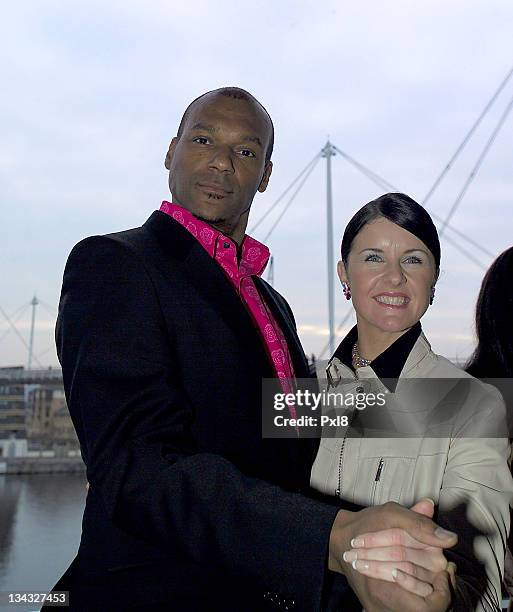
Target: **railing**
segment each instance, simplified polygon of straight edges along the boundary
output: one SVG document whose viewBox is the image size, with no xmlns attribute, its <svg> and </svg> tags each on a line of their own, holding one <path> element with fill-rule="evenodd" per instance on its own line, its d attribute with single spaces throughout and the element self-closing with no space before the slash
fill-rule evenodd
<svg viewBox="0 0 513 612">
<path fill-rule="evenodd" d="M 5 385 L 42 384 L 49 383 L 62 384 L 62 372 L 61 368 L 33 369 L 0 368 L 0 385 Z"/>
</svg>

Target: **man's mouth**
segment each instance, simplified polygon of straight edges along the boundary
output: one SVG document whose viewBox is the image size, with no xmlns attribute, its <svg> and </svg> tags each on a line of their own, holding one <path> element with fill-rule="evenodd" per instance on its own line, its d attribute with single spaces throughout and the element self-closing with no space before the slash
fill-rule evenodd
<svg viewBox="0 0 513 612">
<path fill-rule="evenodd" d="M 223 199 L 231 194 L 232 192 L 225 189 L 218 185 L 205 183 L 198 183 L 198 188 L 209 197 L 209 199 L 219 200 Z"/>
<path fill-rule="evenodd" d="M 404 307 L 410 302 L 410 298 L 404 295 L 391 295 L 381 294 L 374 297 L 375 300 L 380 304 L 385 306 L 396 307 Z"/>
</svg>

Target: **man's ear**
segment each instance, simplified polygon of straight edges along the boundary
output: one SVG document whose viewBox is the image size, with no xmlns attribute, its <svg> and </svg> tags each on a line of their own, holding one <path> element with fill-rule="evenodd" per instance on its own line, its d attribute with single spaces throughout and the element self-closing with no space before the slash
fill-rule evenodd
<svg viewBox="0 0 513 612">
<path fill-rule="evenodd" d="M 348 278 L 345 265 L 343 261 L 341 259 L 337 264 L 337 273 L 340 280 L 342 282 L 349 284 Z"/>
<path fill-rule="evenodd" d="M 165 159 L 165 166 L 168 171 L 171 167 L 171 163 L 175 148 L 178 141 L 178 137 L 174 137 L 171 141 Z"/>
<path fill-rule="evenodd" d="M 264 173 L 260 182 L 258 189 L 259 192 L 263 192 L 266 190 L 272 171 L 273 164 L 270 160 L 268 163 L 267 161 L 264 171 Z"/>
</svg>

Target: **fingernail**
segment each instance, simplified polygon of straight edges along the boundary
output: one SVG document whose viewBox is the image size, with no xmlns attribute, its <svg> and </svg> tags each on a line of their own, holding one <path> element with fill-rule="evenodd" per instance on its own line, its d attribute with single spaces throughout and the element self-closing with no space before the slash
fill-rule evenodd
<svg viewBox="0 0 513 612">
<path fill-rule="evenodd" d="M 358 538 L 353 538 L 350 543 L 352 548 L 359 548 L 364 546 L 364 542 L 362 538 L 360 538 L 356 537 Z"/>
<path fill-rule="evenodd" d="M 446 540 L 454 538 L 456 534 L 443 528 L 439 527 L 437 527 L 434 532 L 435 534 L 439 539 Z"/>
<path fill-rule="evenodd" d="M 359 570 L 369 569 L 369 563 L 366 561 L 361 560 L 357 560 L 355 559 L 352 563 L 353 570 L 354 569 L 358 571 Z"/>
<path fill-rule="evenodd" d="M 355 551 L 345 551 L 343 554 L 343 560 L 347 562 L 352 562 L 352 561 L 357 559 L 357 552 Z"/>
<path fill-rule="evenodd" d="M 395 567 L 392 571 L 392 576 L 394 580 L 397 580 L 398 573 L 396 568 Z"/>
<path fill-rule="evenodd" d="M 428 497 L 425 497 L 424 499 L 423 497 L 421 501 L 426 501 L 430 502 L 433 506 L 434 508 L 435 504 L 434 500 Z"/>
</svg>

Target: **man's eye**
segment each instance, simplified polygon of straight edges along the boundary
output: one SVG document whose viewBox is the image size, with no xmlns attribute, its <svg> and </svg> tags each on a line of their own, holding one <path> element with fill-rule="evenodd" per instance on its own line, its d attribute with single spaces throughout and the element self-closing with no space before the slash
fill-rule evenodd
<svg viewBox="0 0 513 612">
<path fill-rule="evenodd" d="M 206 137 L 197 137 L 193 139 L 193 142 L 197 142 L 199 144 L 208 144 L 209 141 L 208 140 Z"/>
<path fill-rule="evenodd" d="M 249 157 L 256 157 L 253 151 L 252 151 L 248 149 L 242 149 L 240 152 L 242 156 Z"/>
</svg>

